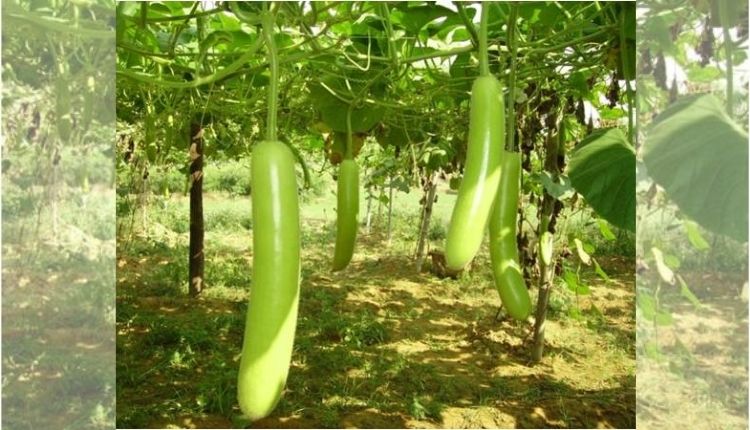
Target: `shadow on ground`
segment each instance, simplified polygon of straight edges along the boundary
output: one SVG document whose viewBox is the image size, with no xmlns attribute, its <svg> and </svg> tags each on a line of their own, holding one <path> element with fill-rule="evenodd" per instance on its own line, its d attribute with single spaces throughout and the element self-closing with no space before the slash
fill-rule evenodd
<svg viewBox="0 0 750 430">
<path fill-rule="evenodd" d="M 409 258 L 383 255 L 382 245 L 363 245 L 347 270 L 331 275 L 324 250 L 306 251 L 295 349 L 285 395 L 271 416 L 250 425 L 257 428 L 319 428 L 342 427 L 379 428 L 576 427 L 635 427 L 634 288 L 632 270 L 628 271 L 626 262 L 612 263 L 610 284 L 592 280 L 592 295 L 578 301 L 581 316 L 574 320 L 567 315 L 573 304 L 565 301 L 551 312 L 547 329 L 548 347 L 543 363 L 533 367 L 528 364 L 531 324 L 495 318 L 499 302 L 488 272 L 478 270 L 469 277 L 456 281 L 438 279 L 427 273 L 416 273 Z M 193 301 L 163 286 L 164 271 L 149 275 L 150 262 L 124 254 L 120 257 L 118 291 L 118 395 L 117 399 L 118 427 L 239 427 L 249 425 L 241 420 L 235 402 L 235 385 L 247 297 L 244 285 L 221 287 L 233 291 L 223 296 L 215 292 Z M 171 255 L 150 255 L 147 259 L 170 261 Z M 181 250 L 176 250 L 173 258 L 181 258 Z"/>
</svg>

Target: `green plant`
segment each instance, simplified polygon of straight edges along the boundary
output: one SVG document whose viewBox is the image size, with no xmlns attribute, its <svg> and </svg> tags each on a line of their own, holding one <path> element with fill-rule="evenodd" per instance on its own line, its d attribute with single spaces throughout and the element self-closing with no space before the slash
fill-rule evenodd
<svg viewBox="0 0 750 430">
<path fill-rule="evenodd" d="M 345 343 L 351 344 L 357 347 L 366 346 L 382 343 L 388 339 L 388 332 L 385 326 L 368 314 L 364 314 L 358 321 L 348 325 L 343 328 L 342 338 Z"/>
<path fill-rule="evenodd" d="M 437 401 L 434 400 L 428 396 L 419 396 L 413 395 L 408 405 L 408 409 L 409 413 L 414 419 L 421 420 L 428 418 L 439 420 L 443 409 L 443 405 Z"/>
<path fill-rule="evenodd" d="M 222 363 L 217 368 L 213 369 L 209 372 L 212 377 L 204 381 L 200 387 L 200 393 L 196 399 L 199 407 L 205 412 L 226 415 L 230 413 L 234 404 L 236 391 L 236 381 L 234 377 L 234 370 L 228 368 Z"/>
<path fill-rule="evenodd" d="M 216 205 L 205 212 L 205 216 L 204 227 L 206 231 L 210 231 L 220 229 L 232 231 L 236 231 L 242 228 L 247 229 L 252 226 L 252 219 L 251 214 L 242 207 L 227 205 Z"/>
<path fill-rule="evenodd" d="M 445 239 L 446 235 L 446 229 L 444 225 L 440 220 L 435 220 L 438 222 L 433 222 L 430 228 L 428 235 L 428 239 L 432 241 L 437 241 Z"/>
<path fill-rule="evenodd" d="M 210 165 L 205 168 L 204 183 L 205 191 L 222 191 L 237 196 L 251 195 L 250 166 L 248 160 L 243 158 L 239 160 L 232 160 L 224 162 L 219 165 Z"/>
</svg>

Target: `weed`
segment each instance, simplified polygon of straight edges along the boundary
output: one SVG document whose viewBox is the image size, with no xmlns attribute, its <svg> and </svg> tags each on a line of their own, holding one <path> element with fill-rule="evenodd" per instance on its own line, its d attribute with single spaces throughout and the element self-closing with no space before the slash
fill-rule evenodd
<svg viewBox="0 0 750 430">
<path fill-rule="evenodd" d="M 421 420 L 428 418 L 436 420 L 441 419 L 441 414 L 444 407 L 440 402 L 435 401 L 429 396 L 421 396 L 413 395 L 407 407 L 408 412 L 414 419 Z"/>
<path fill-rule="evenodd" d="M 428 239 L 432 241 L 440 241 L 446 239 L 447 231 L 443 223 L 438 220 L 433 220 L 428 233 Z"/>
<path fill-rule="evenodd" d="M 181 337 L 180 330 L 172 323 L 163 316 L 160 316 L 148 322 L 147 334 L 143 338 L 144 345 L 149 346 L 169 346 L 179 344 Z"/>
<path fill-rule="evenodd" d="M 388 332 L 384 325 L 375 319 L 368 313 L 361 315 L 359 320 L 355 321 L 351 324 L 347 324 L 343 330 L 342 337 L 344 342 L 359 347 L 364 346 L 368 346 L 385 342 L 388 338 Z"/>
<path fill-rule="evenodd" d="M 363 409 L 389 415 L 408 415 L 416 419 L 442 422 L 442 410 L 461 406 L 467 401 L 490 407 L 499 400 L 511 398 L 529 404 L 545 400 L 544 392 L 557 388 L 530 382 L 527 392 L 519 395 L 517 386 L 502 378 L 485 375 L 475 388 L 466 389 L 469 378 L 462 369 L 452 369 L 453 353 L 470 374 L 475 370 L 472 357 L 459 358 L 456 349 L 464 331 L 457 325 L 492 317 L 497 300 L 487 263 L 486 246 L 480 253 L 471 274 L 458 281 L 420 278 L 390 279 L 382 275 L 383 263 L 372 255 L 383 252 L 376 233 L 359 242 L 352 267 L 331 276 L 328 267 L 335 237 L 335 195 L 311 196 L 302 206 L 302 228 L 303 273 L 297 331 L 286 393 L 269 420 L 297 416 L 319 428 L 336 428 Z M 237 419 L 236 376 L 249 290 L 252 283 L 252 234 L 239 225 L 243 218 L 251 222 L 249 200 L 208 194 L 205 199 L 213 228 L 206 234 L 206 289 L 197 301 L 186 297 L 187 235 L 169 235 L 188 213 L 187 199 L 174 195 L 165 206 L 152 205 L 152 219 L 164 220 L 167 233 L 134 240 L 122 259 L 127 262 L 118 285 L 118 350 L 117 381 L 124 404 L 117 425 L 146 426 L 176 420 L 183 415 L 234 417 L 236 427 L 250 424 Z M 414 202 L 394 207 L 393 240 L 389 253 L 413 252 L 419 209 Z M 141 404 L 133 393 L 149 379 L 162 383 L 156 408 Z M 564 318 L 571 303 L 568 291 L 557 287 L 551 297 L 552 317 Z M 416 282 L 445 298 L 459 299 L 450 307 L 437 300 L 425 300 L 418 289 L 411 289 Z M 432 240 L 441 236 L 438 218 L 433 219 Z M 387 317 L 371 309 L 371 301 L 380 301 Z M 459 321 L 442 325 L 446 318 Z M 407 287 L 410 295 L 401 292 Z"/>
<path fill-rule="evenodd" d="M 335 408 L 324 406 L 322 406 L 316 415 L 316 418 L 319 422 L 322 428 L 338 428 L 340 419 L 339 412 Z"/>
<path fill-rule="evenodd" d="M 224 415 L 229 415 L 235 405 L 236 399 L 236 370 L 222 362 L 218 367 L 211 369 L 208 373 L 206 378 L 202 379 L 197 391 L 200 393 L 196 398 L 196 402 L 198 406 L 203 412 L 208 413 Z"/>
</svg>

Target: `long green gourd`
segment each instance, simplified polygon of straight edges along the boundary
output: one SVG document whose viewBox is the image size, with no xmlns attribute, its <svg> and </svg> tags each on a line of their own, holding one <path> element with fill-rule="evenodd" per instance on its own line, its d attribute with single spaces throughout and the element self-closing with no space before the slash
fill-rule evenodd
<svg viewBox="0 0 750 430">
<path fill-rule="evenodd" d="M 531 301 L 529 295 L 518 260 L 518 251 L 516 239 L 516 230 L 521 164 L 521 157 L 519 152 L 505 152 L 501 164 L 501 176 L 493 211 L 489 222 L 490 242 L 490 252 L 494 281 L 502 302 L 509 315 L 517 320 L 525 320 L 531 312 Z"/>
<path fill-rule="evenodd" d="M 255 146 L 252 155 L 253 278 L 246 320 L 238 381 L 238 398 L 241 410 L 252 421 L 269 415 L 279 400 L 286 382 L 294 341 L 298 307 L 300 270 L 300 231 L 295 158 L 291 151 L 284 143 L 277 141 L 262 141 Z"/>
<path fill-rule="evenodd" d="M 480 247 L 492 208 L 500 178 L 500 165 L 505 137 L 505 113 L 501 83 L 490 74 L 488 48 L 488 36 L 489 8 L 485 3 L 481 13 L 479 36 L 479 57 L 480 75 L 473 83 L 471 93 L 469 131 L 464 176 L 459 188 L 447 235 L 445 250 L 446 265 L 449 270 L 458 271 L 462 269 L 474 258 Z"/>
<path fill-rule="evenodd" d="M 445 254 L 447 267 L 451 270 L 460 270 L 473 259 L 480 247 L 495 198 L 500 178 L 500 165 L 505 137 L 504 105 L 502 97 L 502 87 L 498 80 L 491 75 L 476 77 L 472 87 L 470 110 L 470 125 L 464 177 L 460 185 L 447 236 Z"/>
<path fill-rule="evenodd" d="M 262 16 L 264 37 L 267 48 L 271 75 L 268 90 L 268 119 L 265 139 L 253 148 L 251 167 L 253 231 L 253 276 L 245 327 L 238 379 L 238 400 L 242 413 L 251 420 L 257 420 L 270 414 L 279 401 L 286 382 L 292 355 L 298 310 L 300 274 L 300 229 L 298 191 L 295 167 L 295 157 L 291 149 L 277 138 L 278 59 L 274 41 L 274 15 L 267 10 Z"/>
<path fill-rule="evenodd" d="M 336 242 L 334 254 L 333 269 L 335 271 L 344 269 L 352 259 L 358 226 L 359 194 L 359 171 L 357 163 L 352 159 L 345 159 L 340 163 L 337 184 L 337 227 Z"/>
</svg>

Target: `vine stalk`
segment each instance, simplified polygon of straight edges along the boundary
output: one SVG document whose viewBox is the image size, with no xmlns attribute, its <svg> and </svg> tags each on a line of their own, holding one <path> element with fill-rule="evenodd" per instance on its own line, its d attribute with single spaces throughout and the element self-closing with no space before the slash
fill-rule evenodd
<svg viewBox="0 0 750 430">
<path fill-rule="evenodd" d="M 346 125 L 347 129 L 347 134 L 345 152 L 344 159 L 353 159 L 353 148 L 352 127 L 351 120 L 352 112 L 354 104 L 352 102 L 347 109 Z"/>
<path fill-rule="evenodd" d="M 487 39 L 488 37 L 488 27 L 489 5 L 488 3 L 483 3 L 481 15 L 479 37 L 479 48 L 480 70 L 480 76 L 489 76 L 489 66 L 488 43 Z"/>
<path fill-rule="evenodd" d="M 734 110 L 733 67 L 733 50 L 729 22 L 731 18 L 728 4 L 728 0 L 719 0 L 719 12 L 723 34 L 723 41 L 725 53 L 726 71 L 726 97 L 727 111 L 731 117 L 733 115 Z"/>
<path fill-rule="evenodd" d="M 626 78 L 625 80 L 627 101 L 628 105 L 628 139 L 631 144 L 635 143 L 634 134 L 634 99 L 632 86 L 630 80 Z M 626 49 L 625 19 L 626 13 L 620 13 L 619 26 L 620 24 L 620 54 L 623 71 L 623 75 L 627 75 L 627 69 L 630 64 L 630 59 L 628 57 L 630 50 Z"/>
<path fill-rule="evenodd" d="M 510 60 L 510 71 L 508 81 L 509 90 L 508 94 L 506 135 L 507 139 L 506 147 L 511 151 L 516 151 L 515 138 L 515 92 L 516 70 L 517 45 L 516 42 L 516 28 L 519 5 L 513 2 L 508 20 L 508 41 Z"/>
<path fill-rule="evenodd" d="M 275 18 L 272 12 L 268 11 L 263 14 L 262 21 L 264 38 L 266 43 L 270 73 L 270 78 L 268 90 L 268 109 L 267 116 L 266 139 L 270 141 L 277 141 L 277 135 L 278 85 L 279 73 L 278 56 L 274 40 L 274 24 Z"/>
</svg>

